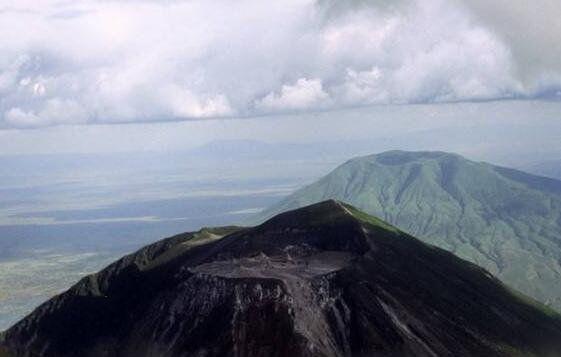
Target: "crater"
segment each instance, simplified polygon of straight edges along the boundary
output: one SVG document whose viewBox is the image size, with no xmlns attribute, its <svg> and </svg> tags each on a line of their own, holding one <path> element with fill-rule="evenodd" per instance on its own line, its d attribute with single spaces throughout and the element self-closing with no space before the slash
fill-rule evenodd
<svg viewBox="0 0 561 357">
<path fill-rule="evenodd" d="M 190 268 L 191 272 L 227 278 L 271 278 L 283 280 L 293 279 L 297 278 L 310 279 L 316 276 L 322 276 L 342 269 L 349 265 L 353 257 L 352 253 L 337 251 L 325 251 L 308 256 L 294 259 L 289 255 L 269 257 L 263 253 L 255 256 L 236 259 L 221 260 L 203 264 Z"/>
</svg>

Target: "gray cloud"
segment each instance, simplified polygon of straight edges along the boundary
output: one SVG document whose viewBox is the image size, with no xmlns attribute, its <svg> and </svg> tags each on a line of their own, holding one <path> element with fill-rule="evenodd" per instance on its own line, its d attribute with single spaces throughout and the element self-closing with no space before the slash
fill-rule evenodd
<svg viewBox="0 0 561 357">
<path fill-rule="evenodd" d="M 551 90 L 558 89 L 561 78 L 561 46 L 560 42 L 561 36 L 561 2 L 554 0 L 536 0 L 532 1 L 518 0 L 498 0 L 494 1 L 474 0 L 465 0 L 465 5 L 469 8 L 482 20 L 484 24 L 497 33 L 500 37 L 512 51 L 518 74 L 530 91 Z"/>
<path fill-rule="evenodd" d="M 344 3 L 327 0 L 289 0 L 271 3 L 256 0 L 174 1 L 104 1 L 84 0 L 73 2 L 21 0 L 8 11 L 0 11 L 0 127 L 37 127 L 71 123 L 92 123 L 249 116 L 298 111 L 323 110 L 383 103 L 416 103 L 485 100 L 540 96 L 545 91 L 556 91 L 561 85 L 561 67 L 554 59 L 559 48 L 551 43 L 559 26 L 551 22 L 552 33 L 545 27 L 520 37 L 514 29 L 522 30 L 517 13 L 534 20 L 545 8 L 535 9 L 519 2 L 506 14 L 499 10 L 511 7 L 512 2 L 500 1 L 488 6 L 476 0 L 467 4 L 442 0 L 403 0 L 398 2 L 357 0 Z M 534 54 L 547 46 L 542 59 Z M 550 2 L 552 13 L 559 9 L 554 3 Z"/>
</svg>

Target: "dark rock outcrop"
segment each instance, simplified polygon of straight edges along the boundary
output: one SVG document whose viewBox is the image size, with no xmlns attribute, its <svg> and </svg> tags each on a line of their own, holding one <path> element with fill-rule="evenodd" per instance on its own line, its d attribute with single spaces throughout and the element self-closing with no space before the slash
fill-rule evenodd
<svg viewBox="0 0 561 357">
<path fill-rule="evenodd" d="M 228 228 L 208 229 L 171 238 L 147 247 L 111 265 L 99 273 L 85 278 L 69 290 L 45 303 L 2 335 L 0 356 L 396 356 L 515 356 L 522 355 L 561 356 L 561 321 L 558 315 L 513 293 L 482 269 L 440 249 L 425 244 L 382 221 L 335 201 L 328 201 L 277 216 L 255 228 Z"/>
</svg>

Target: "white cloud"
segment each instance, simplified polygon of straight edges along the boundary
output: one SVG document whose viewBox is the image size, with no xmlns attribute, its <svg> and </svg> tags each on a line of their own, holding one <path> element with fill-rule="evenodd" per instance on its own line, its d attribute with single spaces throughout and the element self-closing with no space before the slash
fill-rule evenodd
<svg viewBox="0 0 561 357">
<path fill-rule="evenodd" d="M 206 98 L 199 98 L 187 89 L 174 85 L 169 85 L 162 97 L 169 102 L 163 104 L 167 107 L 170 108 L 172 117 L 188 117 L 199 118 L 225 116 L 232 114 L 232 110 L 227 98 L 221 94 Z"/>
<path fill-rule="evenodd" d="M 523 96 L 532 97 L 561 87 L 561 70 L 557 54 L 555 37 L 545 28 L 529 30 L 525 37 L 520 22 L 539 16 L 538 6 L 502 1 L 488 5 L 478 1 L 413 0 L 393 2 L 337 2 L 334 9 L 327 10 L 334 2 L 310 0 L 287 0 L 272 3 L 258 0 L 172 1 L 117 1 L 0 0 L 0 114 L 0 126 L 36 126 L 90 122 L 121 122 L 237 116 L 332 108 L 370 104 L 484 100 Z M 550 4 L 547 22 L 555 34 L 554 13 L 560 8 L 549 0 L 539 0 Z M 534 60 L 543 49 L 543 60 Z"/>
<path fill-rule="evenodd" d="M 81 105 L 74 101 L 68 99 L 52 98 L 45 102 L 42 109 L 38 112 L 30 111 L 26 111 L 18 107 L 12 108 L 6 111 L 4 115 L 6 122 L 12 126 L 20 128 L 48 126 L 58 124 L 68 124 L 85 123 L 88 119 L 88 113 Z"/>
<path fill-rule="evenodd" d="M 20 108 L 16 107 L 5 112 L 4 117 L 7 122 L 12 125 L 16 127 L 26 127 L 41 126 L 41 118 L 33 112 L 26 112 Z"/>
<path fill-rule="evenodd" d="M 256 108 L 268 111 L 281 111 L 300 110 L 312 108 L 320 106 L 328 98 L 328 94 L 323 89 L 322 83 L 320 79 L 312 79 L 300 78 L 292 85 L 283 85 L 279 93 L 272 92 L 256 103 Z"/>
</svg>

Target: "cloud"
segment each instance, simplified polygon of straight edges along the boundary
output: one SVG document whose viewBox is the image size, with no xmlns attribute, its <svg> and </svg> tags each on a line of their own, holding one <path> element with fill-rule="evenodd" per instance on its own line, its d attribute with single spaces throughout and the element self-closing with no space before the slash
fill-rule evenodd
<svg viewBox="0 0 561 357">
<path fill-rule="evenodd" d="M 5 121 L 13 127 L 23 128 L 38 127 L 59 124 L 67 124 L 86 123 L 88 119 L 88 113 L 81 105 L 74 101 L 68 99 L 52 98 L 45 102 L 39 112 L 27 111 L 18 107 L 14 107 L 8 110 L 5 114 Z M 34 86 L 34 91 L 41 87 Z"/>
<path fill-rule="evenodd" d="M 376 1 L 288 0 L 270 3 L 257 0 L 165 1 L 82 0 L 72 2 L 22 0 L 0 9 L 0 127 L 29 127 L 76 123 L 126 122 L 262 115 L 289 111 L 324 110 L 383 103 L 421 103 L 484 100 L 541 96 L 546 92 L 558 92 L 561 85 L 560 47 L 556 46 L 559 6 L 549 0 L 542 0 L 547 7 L 520 1 L 499 2 L 427 0 Z M 539 23 L 539 15 L 546 15 L 545 26 L 521 27 L 526 20 Z"/>
<path fill-rule="evenodd" d="M 530 1 L 518 0 L 514 1 L 502 0 L 496 0 L 491 2 L 482 0 L 464 0 L 464 5 L 474 12 L 479 19 L 503 41 L 512 51 L 516 69 L 520 78 L 531 91 L 539 91 L 541 87 L 546 88 L 559 87 L 559 77 L 561 73 L 561 47 L 559 43 L 561 36 L 561 2 L 554 0 L 538 0 Z"/>
<path fill-rule="evenodd" d="M 5 114 L 5 120 L 10 124 L 17 127 L 19 126 L 23 127 L 32 126 L 36 126 L 41 123 L 41 119 L 35 113 L 31 112 L 24 112 L 21 108 L 15 107 L 8 110 Z"/>
<path fill-rule="evenodd" d="M 305 78 L 299 78 L 294 85 L 283 85 L 279 93 L 270 93 L 256 103 L 256 107 L 266 111 L 271 110 L 275 111 L 292 110 L 301 110 L 320 106 L 322 102 L 328 98 L 328 94 L 323 89 L 322 83 L 320 79 L 313 79 L 309 80 Z"/>
</svg>

